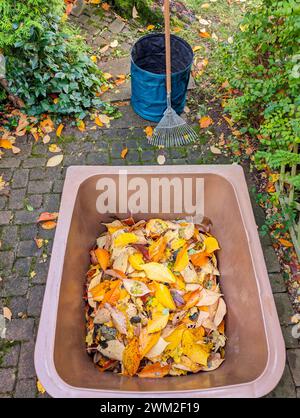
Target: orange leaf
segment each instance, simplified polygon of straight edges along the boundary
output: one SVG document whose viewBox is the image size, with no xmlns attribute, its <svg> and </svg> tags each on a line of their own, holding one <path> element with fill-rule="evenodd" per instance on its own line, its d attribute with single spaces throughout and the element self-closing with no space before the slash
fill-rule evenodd
<svg viewBox="0 0 300 418">
<path fill-rule="evenodd" d="M 198 289 L 194 290 L 196 291 L 186 293 L 184 296 L 184 300 L 186 301 L 185 309 L 189 309 L 194 306 L 198 303 L 200 296 L 200 292 L 202 292 Z"/>
<path fill-rule="evenodd" d="M 55 212 L 51 213 L 47 212 L 41 213 L 38 219 L 37 222 L 49 221 L 53 221 L 57 219 L 59 214 L 60 213 Z"/>
<path fill-rule="evenodd" d="M 128 375 L 133 376 L 135 375 L 139 367 L 141 359 L 141 355 L 139 349 L 139 341 L 137 337 L 134 337 L 125 348 L 124 352 L 123 353 L 123 363 L 125 371 Z"/>
<path fill-rule="evenodd" d="M 202 128 L 206 128 L 210 126 L 212 123 L 213 125 L 213 120 L 209 117 L 211 116 L 204 116 L 202 117 L 201 118 L 199 122 L 200 124 L 201 129 Z"/>
<path fill-rule="evenodd" d="M 160 238 L 152 243 L 149 248 L 149 255 L 151 260 L 155 262 L 159 262 L 164 255 L 166 247 L 166 240 L 163 238 L 165 237 L 160 237 Z"/>
<path fill-rule="evenodd" d="M 61 136 L 62 131 L 64 127 L 64 125 L 62 124 L 60 124 L 57 129 L 56 132 L 56 136 L 59 137 Z"/>
<path fill-rule="evenodd" d="M 100 128 L 101 127 L 104 125 L 101 121 L 99 117 L 97 116 L 95 119 L 96 126 L 97 124 Z"/>
<path fill-rule="evenodd" d="M 225 322 L 223 319 L 222 321 L 219 325 L 218 327 L 218 331 L 222 334 L 224 334 L 225 330 Z"/>
<path fill-rule="evenodd" d="M 128 148 L 127 147 L 123 149 L 121 153 L 122 154 L 120 154 L 122 159 L 125 159 L 128 152 Z"/>
<path fill-rule="evenodd" d="M 205 32 L 199 32 L 199 36 L 203 38 L 210 38 L 211 36 L 209 33 L 204 31 Z"/>
<path fill-rule="evenodd" d="M 146 134 L 147 138 L 151 138 L 153 135 L 153 127 L 149 126 L 147 126 L 144 130 L 144 131 Z"/>
<path fill-rule="evenodd" d="M 105 2 L 106 3 L 101 4 L 102 9 L 106 11 L 108 11 L 110 9 L 110 5 L 109 4 Z"/>
<path fill-rule="evenodd" d="M 55 228 L 57 224 L 55 221 L 47 221 L 43 223 L 42 222 L 41 227 L 46 230 L 50 230 Z"/>
<path fill-rule="evenodd" d="M 183 271 L 187 266 L 189 262 L 189 259 L 187 250 L 187 246 L 185 246 L 178 252 L 174 266 L 174 271 L 179 272 Z"/>
<path fill-rule="evenodd" d="M 12 149 L 12 143 L 7 139 L 0 139 L 0 148 L 8 149 Z"/>
<path fill-rule="evenodd" d="M 289 241 L 281 238 L 278 240 L 283 246 L 288 247 L 293 247 L 293 243 L 292 243 Z"/>
<path fill-rule="evenodd" d="M 101 267 L 104 271 L 106 270 L 109 264 L 110 256 L 108 251 L 104 249 L 100 248 L 97 248 L 94 252 Z"/>
<path fill-rule="evenodd" d="M 36 244 L 36 245 L 39 249 L 43 246 L 44 240 L 40 238 L 34 238 L 34 240 Z"/>
<path fill-rule="evenodd" d="M 151 349 L 151 348 L 155 346 L 158 341 L 160 337 L 160 331 L 155 333 L 149 334 L 147 330 L 147 326 L 141 330 L 139 338 L 139 348 L 141 355 L 141 357 L 144 357 Z"/>
<path fill-rule="evenodd" d="M 165 376 L 169 373 L 170 369 L 170 365 L 161 366 L 161 365 L 158 361 L 157 363 L 151 364 L 144 367 L 138 375 L 141 378 L 161 378 Z"/>
<path fill-rule="evenodd" d="M 77 123 L 77 125 L 78 129 L 82 132 L 85 131 L 86 127 L 85 129 L 85 124 L 83 120 L 79 120 Z"/>
<path fill-rule="evenodd" d="M 199 267 L 203 266 L 203 265 L 207 264 L 208 260 L 208 257 L 206 253 L 204 252 L 200 253 L 200 252 L 191 255 L 191 262 L 192 262 L 194 266 Z"/>
<path fill-rule="evenodd" d="M 119 299 L 120 295 L 120 288 L 122 281 L 118 279 L 112 282 L 111 281 L 110 289 L 104 296 L 102 304 L 107 303 L 108 303 L 114 306 Z"/>
</svg>

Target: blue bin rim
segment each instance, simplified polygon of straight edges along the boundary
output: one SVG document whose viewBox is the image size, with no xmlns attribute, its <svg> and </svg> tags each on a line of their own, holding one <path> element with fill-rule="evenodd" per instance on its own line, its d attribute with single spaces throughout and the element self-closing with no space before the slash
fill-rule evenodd
<svg viewBox="0 0 300 418">
<path fill-rule="evenodd" d="M 156 32 L 154 33 L 145 35 L 137 40 L 131 49 L 130 57 L 131 63 L 133 66 L 139 69 L 139 71 L 143 72 L 152 76 L 152 77 L 159 78 L 165 78 L 166 74 L 165 73 L 161 74 L 153 73 L 149 71 L 143 69 L 136 64 L 133 59 L 132 55 L 135 45 L 145 38 L 153 37 L 158 36 L 165 36 L 165 34 L 161 32 Z M 176 35 L 172 34 L 171 35 L 172 38 L 175 38 L 185 44 L 190 50 L 192 54 L 192 57 L 194 57 L 194 53 L 189 43 L 182 38 Z M 184 69 L 175 73 L 172 73 L 172 76 L 181 74 L 189 70 L 193 63 L 193 59 L 191 63 Z"/>
</svg>

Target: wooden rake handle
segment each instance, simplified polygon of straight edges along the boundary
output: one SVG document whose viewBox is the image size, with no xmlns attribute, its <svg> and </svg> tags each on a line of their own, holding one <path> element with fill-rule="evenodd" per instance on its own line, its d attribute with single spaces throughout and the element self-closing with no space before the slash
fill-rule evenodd
<svg viewBox="0 0 300 418">
<path fill-rule="evenodd" d="M 166 57 L 166 72 L 167 90 L 167 94 L 170 95 L 171 93 L 171 45 L 170 24 L 170 0 L 165 0 L 164 3 L 164 9 L 165 31 L 165 35 Z"/>
</svg>

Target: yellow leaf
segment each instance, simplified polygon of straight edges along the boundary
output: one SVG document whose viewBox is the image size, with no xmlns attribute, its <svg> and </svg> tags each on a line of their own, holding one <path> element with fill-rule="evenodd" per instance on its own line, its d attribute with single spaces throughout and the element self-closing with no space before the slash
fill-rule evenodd
<svg viewBox="0 0 300 418">
<path fill-rule="evenodd" d="M 231 126 L 232 127 L 234 123 L 233 122 L 231 119 L 226 116 L 223 115 L 224 120 L 230 125 L 228 126 Z"/>
<path fill-rule="evenodd" d="M 149 31 L 153 30 L 155 27 L 153 24 L 149 24 L 151 25 L 148 25 L 146 29 Z"/>
<path fill-rule="evenodd" d="M 111 79 L 112 78 L 114 77 L 109 73 L 105 72 L 104 74 L 103 72 L 103 77 L 107 80 Z"/>
<path fill-rule="evenodd" d="M 181 27 L 174 27 L 173 30 L 173 32 L 177 33 L 183 30 L 182 29 Z"/>
<path fill-rule="evenodd" d="M 39 238 L 35 238 L 34 240 L 36 244 L 37 248 L 40 248 L 38 249 L 42 248 L 44 241 L 43 239 Z"/>
<path fill-rule="evenodd" d="M 156 286 L 157 286 L 156 289 L 155 296 L 156 298 L 163 306 L 172 310 L 176 310 L 176 306 L 173 299 L 169 289 L 168 287 L 161 283 L 157 283 Z"/>
<path fill-rule="evenodd" d="M 178 252 L 174 266 L 174 271 L 176 272 L 180 272 L 184 270 L 187 266 L 189 262 L 187 247 L 185 246 Z"/>
<path fill-rule="evenodd" d="M 185 330 L 185 326 L 183 325 L 181 325 L 177 327 L 171 334 L 164 338 L 169 344 L 167 347 L 167 350 L 172 352 L 172 351 L 176 350 L 176 349 L 181 343 L 183 333 Z"/>
<path fill-rule="evenodd" d="M 147 126 L 144 130 L 144 131 L 146 134 L 147 138 L 151 138 L 153 135 L 153 127 L 149 126 Z"/>
<path fill-rule="evenodd" d="M 54 104 L 58 104 L 59 102 L 59 98 L 54 98 L 53 101 Z"/>
<path fill-rule="evenodd" d="M 200 124 L 201 129 L 202 128 L 206 128 L 210 126 L 212 123 L 213 125 L 213 120 L 209 117 L 211 116 L 204 116 L 202 117 L 201 118 L 199 122 Z"/>
<path fill-rule="evenodd" d="M 197 52 L 197 51 L 202 49 L 202 47 L 200 46 L 197 46 L 193 47 L 193 52 Z"/>
<path fill-rule="evenodd" d="M 52 144 L 48 146 L 50 147 L 48 148 L 50 152 L 55 153 L 59 152 L 61 151 L 60 147 L 56 144 Z"/>
<path fill-rule="evenodd" d="M 194 337 L 191 331 L 187 329 L 188 330 L 185 330 L 182 336 L 182 349 L 184 354 L 188 356 L 190 360 L 194 362 L 202 365 L 207 366 L 207 360 L 210 354 L 203 349 L 202 349 L 200 344 L 195 343 Z"/>
<path fill-rule="evenodd" d="M 241 24 L 240 23 L 240 27 L 239 25 L 241 31 L 243 32 L 247 31 L 247 30 L 249 26 L 248 24 L 243 24 L 245 25 Z"/>
<path fill-rule="evenodd" d="M 173 240 L 171 243 L 171 248 L 173 251 L 177 251 L 178 249 L 182 247 L 186 244 L 186 240 L 178 238 L 178 239 Z"/>
<path fill-rule="evenodd" d="M 165 253 L 166 245 L 167 244 L 165 239 L 163 238 L 165 237 L 160 237 L 160 238 L 152 243 L 149 248 L 149 256 L 151 260 L 152 261 L 159 262 L 163 257 Z"/>
<path fill-rule="evenodd" d="M 103 114 L 99 114 L 101 115 L 98 115 L 98 117 L 101 122 L 109 127 L 110 123 L 110 119 L 107 115 Z"/>
<path fill-rule="evenodd" d="M 62 124 L 60 124 L 57 129 L 56 132 L 56 136 L 59 137 L 61 136 L 62 131 L 64 127 L 64 125 Z"/>
<path fill-rule="evenodd" d="M 12 313 L 10 309 L 7 307 L 3 307 L 3 314 L 4 318 L 8 319 L 10 322 L 12 318 Z"/>
<path fill-rule="evenodd" d="M 120 154 L 122 159 L 125 159 L 128 152 L 128 148 L 127 147 L 123 149 L 121 153 L 122 154 Z"/>
<path fill-rule="evenodd" d="M 0 139 L 0 148 L 8 149 L 12 149 L 12 143 L 7 139 Z"/>
<path fill-rule="evenodd" d="M 123 233 L 119 235 L 118 235 L 116 239 L 114 241 L 114 245 L 117 247 L 123 247 L 127 245 L 132 243 L 136 243 L 138 241 L 138 237 L 133 233 Z"/>
<path fill-rule="evenodd" d="M 139 347 L 141 356 L 143 357 L 155 346 L 158 341 L 160 337 L 160 332 L 149 334 L 147 330 L 147 327 L 143 327 L 140 333 L 139 340 Z"/>
<path fill-rule="evenodd" d="M 61 154 L 50 158 L 47 162 L 46 166 L 49 167 L 54 167 L 60 164 L 63 160 L 63 155 Z"/>
<path fill-rule="evenodd" d="M 85 124 L 83 120 L 78 120 L 77 122 L 77 126 L 78 128 L 81 132 L 85 131 Z"/>
<path fill-rule="evenodd" d="M 215 237 L 209 237 L 204 240 L 205 249 L 206 253 L 212 254 L 213 252 L 220 249 L 218 242 Z"/>
<path fill-rule="evenodd" d="M 93 55 L 89 58 L 95 63 L 97 63 L 97 56 Z"/>
<path fill-rule="evenodd" d="M 111 48 L 116 48 L 117 47 L 119 43 L 118 40 L 115 40 L 111 42 L 110 45 Z"/>
<path fill-rule="evenodd" d="M 38 392 L 44 394 L 46 392 L 43 386 L 39 380 L 37 380 L 37 386 Z"/>
<path fill-rule="evenodd" d="M 100 127 L 102 127 L 104 125 L 102 121 L 100 120 L 98 116 L 95 118 L 95 122 L 97 126 L 98 125 Z"/>
<path fill-rule="evenodd" d="M 173 283 L 177 282 L 175 277 L 169 268 L 159 263 L 155 262 L 151 262 L 143 265 L 143 269 L 149 279 L 154 280 L 160 282 Z"/>
<path fill-rule="evenodd" d="M 96 4 L 94 5 L 100 4 L 102 0 L 90 0 L 88 1 L 92 4 Z"/>
<path fill-rule="evenodd" d="M 206 9 L 207 9 L 211 6 L 210 5 L 209 3 L 203 3 L 201 6 L 201 8 Z"/>
<path fill-rule="evenodd" d="M 147 330 L 149 334 L 158 332 L 165 328 L 168 322 L 169 318 L 169 313 L 168 309 L 164 309 L 163 311 L 159 310 L 154 310 L 152 313 L 152 319 L 149 320 L 147 324 Z"/>
<path fill-rule="evenodd" d="M 142 265 L 143 263 L 144 265 L 143 255 L 140 253 L 136 253 L 129 256 L 128 260 L 131 266 L 136 270 L 141 271 L 143 270 Z"/>
</svg>

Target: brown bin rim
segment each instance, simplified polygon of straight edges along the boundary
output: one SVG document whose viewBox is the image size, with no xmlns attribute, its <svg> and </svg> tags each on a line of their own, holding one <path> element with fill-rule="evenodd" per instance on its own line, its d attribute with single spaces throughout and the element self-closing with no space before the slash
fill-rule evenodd
<svg viewBox="0 0 300 418">
<path fill-rule="evenodd" d="M 160 397 L 175 397 L 184 396 L 190 398 L 197 397 L 260 397 L 269 393 L 278 383 L 283 373 L 286 357 L 285 346 L 279 322 L 274 300 L 254 217 L 243 168 L 237 164 L 227 165 L 151 166 L 71 166 L 67 170 L 62 196 L 51 259 L 36 343 L 34 359 L 36 371 L 39 379 L 49 394 L 54 397 L 80 398 L 139 397 L 143 398 Z M 250 252 L 257 284 L 268 350 L 268 357 L 266 367 L 260 376 L 254 380 L 246 383 L 197 390 L 163 391 L 159 392 L 117 391 L 74 387 L 66 383 L 58 374 L 54 362 L 54 350 L 56 323 L 60 288 L 65 252 L 73 210 L 78 190 L 82 182 L 95 175 L 115 175 L 122 171 L 126 170 L 129 175 L 144 175 L 213 174 L 221 176 L 230 183 L 233 188 L 238 204 L 249 245 Z M 268 298 L 268 310 L 262 303 L 263 298 Z"/>
</svg>

